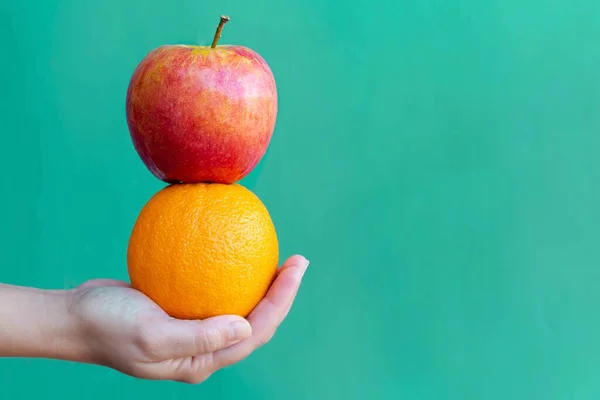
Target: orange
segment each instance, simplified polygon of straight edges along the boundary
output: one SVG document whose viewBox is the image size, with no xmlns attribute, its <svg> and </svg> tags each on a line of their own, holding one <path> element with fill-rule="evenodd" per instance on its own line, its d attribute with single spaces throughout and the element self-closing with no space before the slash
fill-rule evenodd
<svg viewBox="0 0 600 400">
<path fill-rule="evenodd" d="M 183 319 L 202 319 L 218 315 L 231 314 L 246 317 L 265 295 L 276 274 L 278 259 L 278 243 L 275 229 L 267 209 L 257 196 L 239 184 L 192 183 L 170 185 L 156 193 L 143 207 L 135 223 L 130 237 L 127 257 L 128 269 L 132 286 L 150 298 L 172 317 Z"/>
</svg>

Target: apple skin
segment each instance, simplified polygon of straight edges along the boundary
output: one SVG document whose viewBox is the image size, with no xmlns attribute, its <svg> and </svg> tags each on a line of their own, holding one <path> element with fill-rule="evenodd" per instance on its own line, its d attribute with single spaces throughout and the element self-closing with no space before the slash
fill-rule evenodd
<svg viewBox="0 0 600 400">
<path fill-rule="evenodd" d="M 240 180 L 250 173 L 265 154 L 274 131 L 278 107 L 278 98 L 276 84 L 270 67 L 260 55 L 247 47 L 225 45 L 216 47 L 183 45 L 165 45 L 152 50 L 139 64 L 132 75 L 126 95 L 126 117 L 133 145 L 147 168 L 159 179 L 168 183 L 186 183 L 209 182 L 230 184 Z"/>
</svg>

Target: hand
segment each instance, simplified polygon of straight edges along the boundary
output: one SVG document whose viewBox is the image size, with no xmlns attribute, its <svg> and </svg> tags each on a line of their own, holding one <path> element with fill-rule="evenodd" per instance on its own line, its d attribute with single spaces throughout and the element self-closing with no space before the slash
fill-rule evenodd
<svg viewBox="0 0 600 400">
<path fill-rule="evenodd" d="M 266 296 L 246 319 L 236 316 L 219 316 L 199 321 L 179 320 L 169 317 L 162 309 L 143 294 L 133 289 L 125 282 L 109 280 L 95 280 L 84 283 L 73 292 L 71 311 L 78 322 L 89 362 L 107 366 L 129 375 L 146 379 L 171 380 L 190 383 L 201 383 L 217 370 L 238 362 L 269 341 L 289 311 L 308 263 L 302 256 L 293 256 L 287 260 L 278 272 L 277 277 Z"/>
</svg>

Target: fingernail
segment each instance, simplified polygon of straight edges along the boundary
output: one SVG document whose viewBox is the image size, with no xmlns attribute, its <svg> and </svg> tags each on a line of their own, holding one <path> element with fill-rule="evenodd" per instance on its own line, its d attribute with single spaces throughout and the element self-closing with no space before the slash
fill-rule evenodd
<svg viewBox="0 0 600 400">
<path fill-rule="evenodd" d="M 294 273 L 297 274 L 300 279 L 303 277 L 309 264 L 310 264 L 309 260 L 305 259 L 304 258 L 304 262 L 296 266 Z"/>
<path fill-rule="evenodd" d="M 230 330 L 231 340 L 238 340 L 246 338 L 251 335 L 252 330 L 250 324 L 246 321 L 238 321 L 240 320 L 231 322 L 229 326 Z"/>
</svg>

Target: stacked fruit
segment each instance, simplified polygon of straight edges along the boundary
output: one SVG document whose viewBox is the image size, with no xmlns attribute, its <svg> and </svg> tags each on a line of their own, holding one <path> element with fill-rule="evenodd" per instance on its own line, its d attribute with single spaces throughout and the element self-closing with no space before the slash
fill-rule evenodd
<svg viewBox="0 0 600 400">
<path fill-rule="evenodd" d="M 278 104 L 275 80 L 269 66 L 261 56 L 245 46 L 216 45 L 228 17 L 222 16 L 211 46 L 168 45 L 155 48 L 142 60 L 133 73 L 127 93 L 126 110 L 128 126 L 135 149 L 149 170 L 168 185 L 153 196 L 141 210 L 131 233 L 127 257 L 128 269 L 132 285 L 154 301 L 173 317 L 189 319 L 201 319 L 222 314 L 235 314 L 245 317 L 265 295 L 276 274 L 278 258 L 278 244 L 275 229 L 267 210 L 256 196 L 237 182 L 251 172 L 265 154 L 274 130 Z"/>
</svg>

